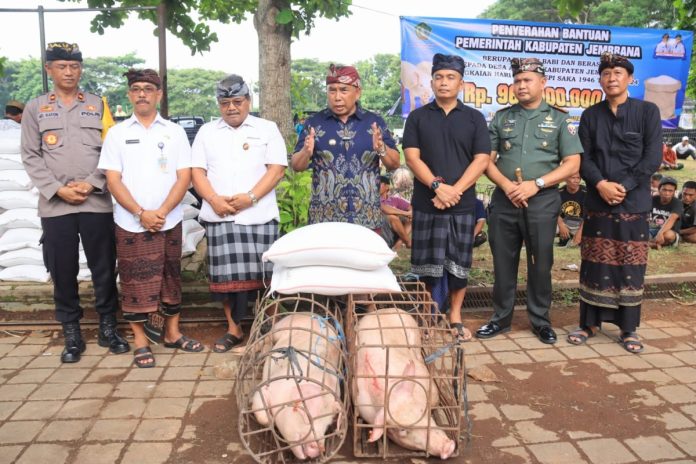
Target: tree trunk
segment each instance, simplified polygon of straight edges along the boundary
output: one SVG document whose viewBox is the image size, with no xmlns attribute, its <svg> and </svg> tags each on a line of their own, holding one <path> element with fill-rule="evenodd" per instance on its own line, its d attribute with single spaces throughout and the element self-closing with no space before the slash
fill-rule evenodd
<svg viewBox="0 0 696 464">
<path fill-rule="evenodd" d="M 254 18 L 254 25 L 257 31 L 259 48 L 259 104 L 261 116 L 266 119 L 276 122 L 286 142 L 290 142 L 294 131 L 292 123 L 292 117 L 290 93 L 291 79 L 291 26 L 277 24 L 275 18 L 279 11 L 288 7 L 288 2 L 284 0 L 259 0 L 258 5 Z"/>
</svg>

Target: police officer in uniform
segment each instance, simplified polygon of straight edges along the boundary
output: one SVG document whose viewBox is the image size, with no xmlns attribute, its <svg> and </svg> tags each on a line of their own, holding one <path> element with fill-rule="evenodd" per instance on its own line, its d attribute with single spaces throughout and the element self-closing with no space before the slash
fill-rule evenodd
<svg viewBox="0 0 696 464">
<path fill-rule="evenodd" d="M 578 138 L 576 127 L 566 112 L 547 104 L 543 98 L 546 81 L 544 64 L 536 58 L 514 59 L 510 62 L 514 81 L 512 89 L 519 102 L 497 112 L 489 127 L 492 148 L 491 161 L 485 174 L 497 185 L 492 197 L 489 220 L 489 238 L 494 261 L 494 285 L 493 298 L 494 316 L 475 333 L 478 338 L 490 338 L 510 330 L 517 283 L 517 275 L 521 248 L 524 243 L 527 255 L 527 310 L 533 331 L 543 343 L 552 344 L 558 340 L 548 317 L 552 294 L 551 272 L 556 224 L 561 202 L 557 184 L 579 170 L 582 147 Z"/>
<path fill-rule="evenodd" d="M 30 101 L 25 108 L 22 127 L 21 145 L 22 157 L 27 173 L 40 193 L 38 208 L 43 230 L 43 248 L 44 262 L 53 280 L 56 318 L 62 325 L 66 343 L 60 359 L 65 363 L 78 362 L 86 347 L 81 335 L 79 320 L 84 316 L 79 300 L 77 277 L 79 270 L 78 250 L 81 242 L 91 271 L 95 297 L 95 307 L 100 318 L 98 343 L 115 354 L 129 351 L 129 344 L 117 331 L 116 313 L 118 306 L 117 290 L 115 278 L 115 246 L 111 196 L 106 190 L 106 181 L 102 172 L 97 169 L 102 142 L 103 116 L 109 112 L 100 96 L 78 90 L 82 70 L 82 55 L 77 44 L 49 43 L 46 53 L 46 70 L 54 85 L 53 90 Z"/>
</svg>

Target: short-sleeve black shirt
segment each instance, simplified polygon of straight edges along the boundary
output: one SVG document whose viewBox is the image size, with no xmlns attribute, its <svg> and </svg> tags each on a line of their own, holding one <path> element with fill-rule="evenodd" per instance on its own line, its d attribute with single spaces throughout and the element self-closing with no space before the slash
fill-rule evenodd
<svg viewBox="0 0 696 464">
<path fill-rule="evenodd" d="M 403 140 L 403 149 L 416 148 L 420 150 L 420 158 L 429 168 L 433 175 L 443 177 L 448 185 L 452 185 L 458 181 L 478 153 L 490 155 L 491 147 L 486 121 L 482 114 L 458 101 L 457 106 L 447 114 L 434 101 L 411 112 L 406 121 Z M 429 187 L 416 180 L 413 193 L 412 204 L 414 210 L 434 214 L 458 214 L 473 213 L 475 205 L 475 185 L 465 191 L 457 205 L 444 210 L 437 210 L 431 201 L 435 194 Z"/>
</svg>

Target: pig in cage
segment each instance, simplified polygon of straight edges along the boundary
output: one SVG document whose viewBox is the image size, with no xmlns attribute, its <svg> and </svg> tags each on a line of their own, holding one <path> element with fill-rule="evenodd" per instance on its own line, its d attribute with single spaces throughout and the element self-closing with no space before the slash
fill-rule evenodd
<svg viewBox="0 0 696 464">
<path fill-rule="evenodd" d="M 259 304 L 246 349 L 240 361 L 235 390 L 238 412 L 238 427 L 241 441 L 252 457 L 259 463 L 288 463 L 301 461 L 326 462 L 338 451 L 344 442 L 348 427 L 349 393 L 346 387 L 346 372 L 347 362 L 345 338 L 342 327 L 343 316 L 335 300 L 317 295 L 304 294 L 276 298 L 266 295 Z"/>
<path fill-rule="evenodd" d="M 392 458 L 437 456 L 442 459 L 459 456 L 462 443 L 461 436 L 465 428 L 462 417 L 464 396 L 464 362 L 463 351 L 445 316 L 440 314 L 422 283 L 402 283 L 403 292 L 377 295 L 361 300 L 353 296 L 349 297 L 345 324 L 349 355 L 349 382 L 351 386 L 353 450 L 356 457 Z"/>
</svg>

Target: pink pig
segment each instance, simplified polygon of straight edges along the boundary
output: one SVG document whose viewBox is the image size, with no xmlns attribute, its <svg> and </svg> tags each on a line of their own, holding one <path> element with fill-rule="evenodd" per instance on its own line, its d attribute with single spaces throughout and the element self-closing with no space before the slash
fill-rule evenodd
<svg viewBox="0 0 696 464">
<path fill-rule="evenodd" d="M 336 399 L 338 381 L 340 346 L 336 332 L 326 321 L 306 313 L 296 313 L 285 317 L 274 325 L 271 335 L 274 350 L 280 351 L 265 357 L 262 380 L 269 383 L 253 392 L 251 408 L 258 422 L 266 427 L 272 423 L 289 444 L 294 455 L 301 460 L 319 457 L 324 450 L 324 438 L 326 431 L 344 407 Z M 298 352 L 294 355 L 295 363 L 291 362 L 290 357 L 282 354 L 289 346 Z M 303 354 L 311 356 L 312 362 Z"/>
<path fill-rule="evenodd" d="M 399 445 L 409 449 L 423 450 L 444 460 L 450 457 L 457 446 L 436 424 L 428 411 L 438 404 L 438 392 L 420 353 L 421 340 L 420 333 L 416 320 L 406 312 L 396 308 L 385 308 L 361 317 L 357 327 L 357 375 L 353 387 L 353 397 L 361 417 L 368 423 L 374 425 L 368 441 L 375 442 L 383 436 L 385 424 L 393 426 L 388 428 L 388 437 Z M 388 404 L 385 409 L 385 388 L 388 396 Z M 385 387 L 385 372 L 388 377 L 388 383 Z M 430 420 L 430 429 L 426 428 Z"/>
</svg>

